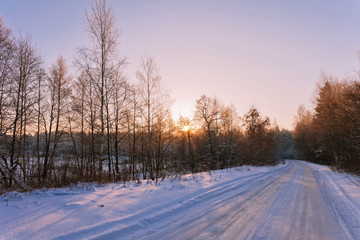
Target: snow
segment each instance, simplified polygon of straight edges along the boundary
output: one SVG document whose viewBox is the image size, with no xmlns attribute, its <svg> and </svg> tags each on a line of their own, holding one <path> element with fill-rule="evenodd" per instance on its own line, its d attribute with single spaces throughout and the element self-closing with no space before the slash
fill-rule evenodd
<svg viewBox="0 0 360 240">
<path fill-rule="evenodd" d="M 166 179 L 157 185 L 153 182 L 127 183 L 108 184 L 104 186 L 95 184 L 81 184 L 67 188 L 38 190 L 27 194 L 13 192 L 0 197 L 0 239 L 360 239 L 360 183 L 358 178 L 348 174 L 333 172 L 327 167 L 300 161 L 286 161 L 286 164 L 273 167 L 251 167 L 247 166 L 192 175 L 185 175 L 178 179 Z"/>
</svg>

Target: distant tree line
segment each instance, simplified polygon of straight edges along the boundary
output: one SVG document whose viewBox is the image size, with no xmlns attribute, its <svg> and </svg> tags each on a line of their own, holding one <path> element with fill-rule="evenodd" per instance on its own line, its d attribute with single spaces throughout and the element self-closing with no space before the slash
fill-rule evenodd
<svg viewBox="0 0 360 240">
<path fill-rule="evenodd" d="M 225 106 L 217 99 L 203 95 L 196 101 L 194 119 L 180 118 L 176 124 L 170 116 L 170 96 L 161 86 L 161 78 L 155 61 L 151 58 L 142 59 L 136 76 L 138 81 L 136 85 L 131 85 L 122 71 L 127 59 L 119 57 L 118 46 L 119 31 L 116 27 L 116 21 L 112 8 L 107 6 L 105 1 L 100 0 L 95 2 L 86 16 L 86 28 L 91 46 L 79 48 L 76 55 L 75 64 L 79 73 L 77 77 L 70 76 L 65 58 L 61 57 L 47 70 L 30 36 L 15 38 L 0 17 L 0 192 L 16 189 L 24 190 L 43 187 L 58 187 L 81 181 L 91 181 L 104 182 L 146 179 L 158 181 L 170 175 L 219 169 L 246 164 L 259 165 L 271 165 L 276 163 L 279 158 L 293 157 L 293 141 L 291 132 L 270 125 L 269 118 L 262 118 L 256 108 L 252 108 L 241 119 L 233 106 Z"/>
<path fill-rule="evenodd" d="M 303 158 L 314 162 L 333 166 L 339 170 L 360 174 L 360 83 L 358 79 L 346 79 L 340 80 L 336 78 L 323 74 L 321 83 L 319 84 L 315 102 L 315 109 L 312 111 L 306 110 L 304 106 L 300 106 L 298 110 L 296 125 L 294 131 L 294 135 L 295 147 L 299 155 Z"/>
</svg>

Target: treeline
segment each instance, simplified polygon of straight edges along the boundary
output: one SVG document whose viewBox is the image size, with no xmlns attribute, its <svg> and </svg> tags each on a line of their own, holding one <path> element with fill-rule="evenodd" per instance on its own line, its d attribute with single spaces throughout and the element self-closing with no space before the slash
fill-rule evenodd
<svg viewBox="0 0 360 240">
<path fill-rule="evenodd" d="M 333 166 L 339 170 L 353 173 L 360 174 L 360 81 L 357 79 L 348 79 L 340 80 L 323 74 L 321 83 L 318 87 L 318 92 L 315 101 L 316 105 L 313 111 L 306 110 L 303 106 L 299 106 L 296 125 L 294 132 L 295 148 L 302 158 L 319 163 Z"/>
<path fill-rule="evenodd" d="M 241 119 L 233 106 L 225 106 L 217 99 L 203 95 L 196 101 L 194 119 L 180 118 L 176 124 L 170 116 L 170 96 L 161 86 L 161 78 L 155 62 L 152 58 L 143 58 L 136 76 L 138 84 L 131 85 L 122 71 L 127 59 L 119 57 L 118 46 L 119 33 L 112 8 L 107 6 L 105 1 L 100 0 L 95 2 L 86 16 L 86 28 L 92 46 L 79 48 L 76 56 L 75 65 L 79 73 L 77 77 L 70 76 L 65 58 L 60 56 L 50 68 L 46 69 L 38 52 L 29 36 L 15 38 L 0 17 L 0 192 L 15 189 L 22 189 L 63 186 L 81 181 L 94 181 L 103 182 L 148 179 L 158 180 L 170 175 L 210 170 L 246 164 L 260 165 L 273 164 L 280 158 L 293 157 L 291 132 L 271 126 L 268 118 L 263 118 L 254 107 Z"/>
</svg>

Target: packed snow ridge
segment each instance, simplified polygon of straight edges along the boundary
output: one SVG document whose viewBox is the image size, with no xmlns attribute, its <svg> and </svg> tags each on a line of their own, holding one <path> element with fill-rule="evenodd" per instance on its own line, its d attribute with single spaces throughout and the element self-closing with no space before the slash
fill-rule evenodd
<svg viewBox="0 0 360 240">
<path fill-rule="evenodd" d="M 105 186 L 88 185 L 84 184 L 69 188 L 40 190 L 28 194 L 12 193 L 0 196 L 0 239 L 360 239 L 360 186 L 359 179 L 351 175 L 333 172 L 327 167 L 301 161 L 289 160 L 284 164 L 273 167 L 242 167 L 184 176 L 177 179 L 166 179 L 157 185 L 152 182 L 109 184 Z"/>
</svg>

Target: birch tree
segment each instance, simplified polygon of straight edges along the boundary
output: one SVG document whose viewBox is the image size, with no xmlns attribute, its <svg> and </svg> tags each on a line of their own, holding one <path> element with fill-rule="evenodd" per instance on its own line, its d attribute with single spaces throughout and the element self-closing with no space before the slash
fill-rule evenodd
<svg viewBox="0 0 360 240">
<path fill-rule="evenodd" d="M 137 73 L 137 77 L 139 81 L 139 95 L 142 105 L 142 113 L 143 133 L 142 142 L 145 158 L 146 156 L 144 175 L 144 179 L 149 171 L 149 179 L 155 179 L 157 173 L 158 175 L 162 159 L 161 150 L 161 146 L 163 142 L 162 134 L 166 116 L 170 105 L 168 95 L 161 87 L 160 82 L 161 78 L 155 61 L 151 58 L 142 59 L 140 69 Z"/>
<path fill-rule="evenodd" d="M 59 56 L 55 65 L 50 68 L 49 75 L 47 83 L 47 88 L 49 93 L 47 101 L 47 112 L 43 114 L 44 121 L 45 139 L 45 146 L 42 179 L 45 183 L 49 172 L 53 166 L 56 155 L 56 150 L 60 139 L 66 130 L 68 121 L 66 119 L 68 109 L 69 99 L 71 94 L 70 83 L 70 79 L 64 57 Z"/>
<path fill-rule="evenodd" d="M 125 59 L 119 59 L 117 48 L 119 35 L 120 33 L 116 26 L 116 19 L 112 7 L 107 5 L 106 0 L 96 0 L 93 4 L 89 12 L 86 12 L 86 16 L 85 23 L 87 32 L 92 44 L 90 48 L 81 48 L 78 53 L 77 65 L 81 70 L 85 72 L 92 83 L 94 87 L 94 94 L 100 105 L 95 107 L 98 108 L 100 125 L 99 134 L 99 147 L 98 176 L 100 180 L 102 180 L 103 170 L 103 163 L 105 159 L 105 153 L 104 155 L 106 139 L 105 132 L 107 125 L 107 109 L 106 104 L 109 90 L 108 86 L 110 79 L 117 75 L 117 72 L 120 71 L 120 67 L 125 63 Z"/>
<path fill-rule="evenodd" d="M 9 183 L 10 187 L 15 176 L 17 167 L 21 164 L 20 160 L 25 161 L 25 153 L 27 146 L 27 137 L 28 131 L 27 127 L 32 113 L 32 108 L 36 101 L 36 90 L 37 77 L 41 67 L 41 61 L 36 49 L 32 44 L 29 36 L 25 37 L 26 38 L 21 37 L 16 41 L 15 46 L 13 59 L 11 65 L 11 71 L 10 76 L 11 82 L 9 83 L 10 93 L 9 97 L 11 101 L 9 105 L 10 110 L 7 115 L 9 122 L 7 129 L 11 130 L 8 148 L 9 149 L 8 156 L 4 157 L 5 162 L 5 166 L 10 174 L 9 179 Z M 22 162 L 24 168 L 26 162 Z"/>
</svg>

